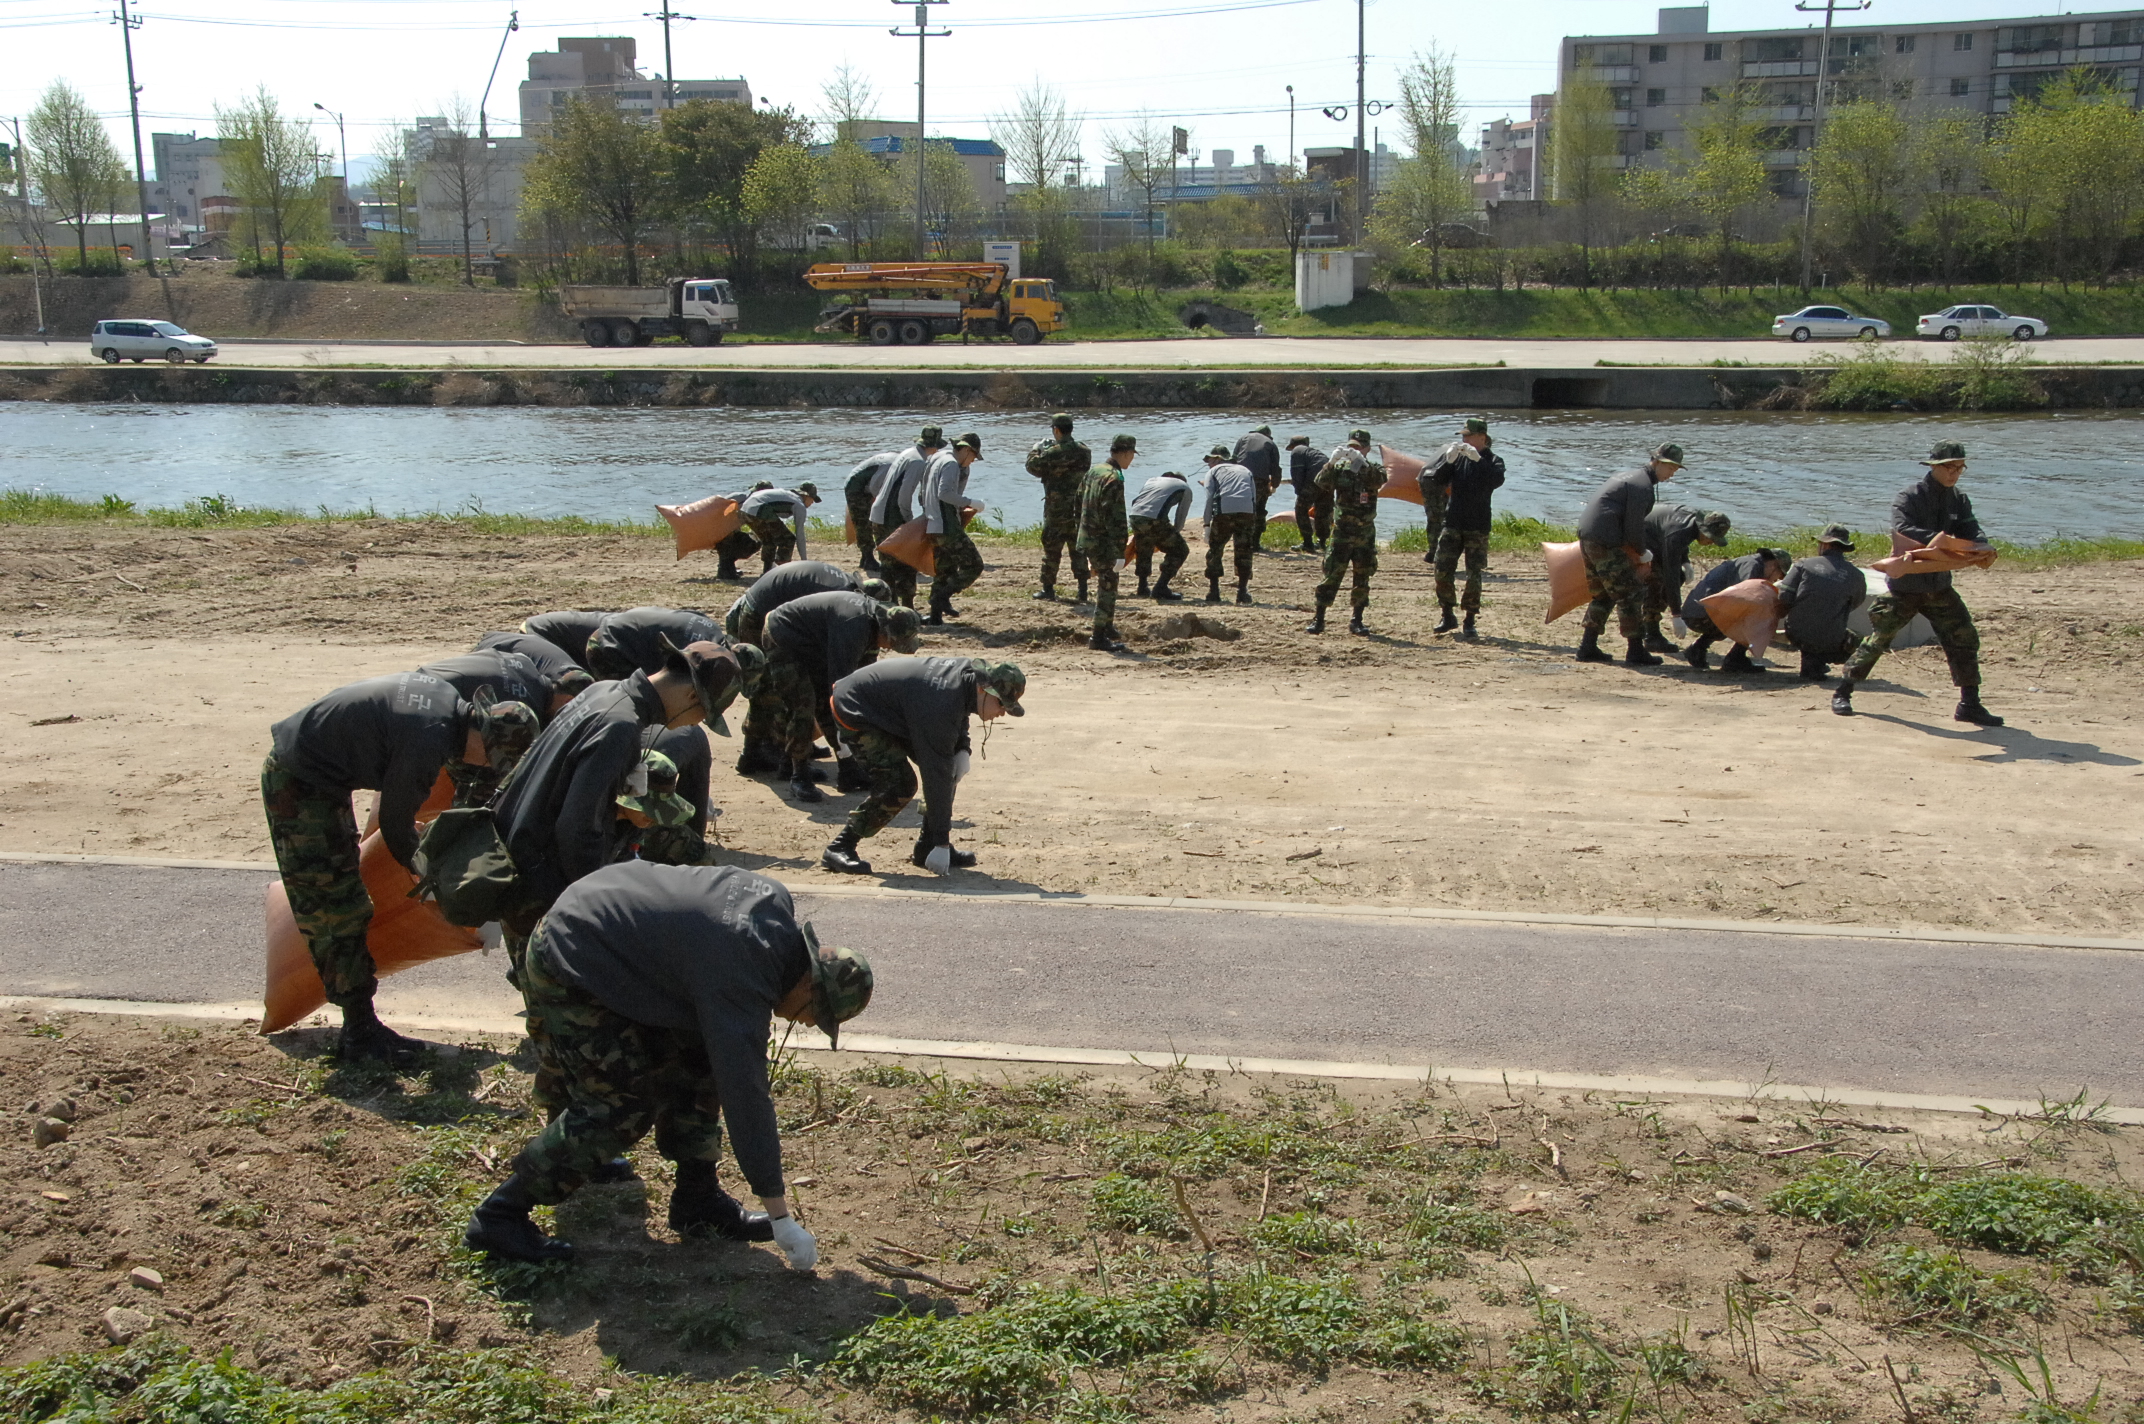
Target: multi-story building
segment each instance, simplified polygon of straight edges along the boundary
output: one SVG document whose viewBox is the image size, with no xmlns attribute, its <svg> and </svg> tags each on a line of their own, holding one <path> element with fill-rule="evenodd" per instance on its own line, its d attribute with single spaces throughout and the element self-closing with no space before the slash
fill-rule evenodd
<svg viewBox="0 0 2144 1424">
<path fill-rule="evenodd" d="M 519 85 L 520 124 L 523 137 L 538 137 L 546 130 L 552 115 L 576 97 L 604 101 L 634 115 L 650 119 L 665 108 L 705 99 L 752 105 L 753 95 L 745 79 L 683 80 L 644 76 L 637 64 L 637 43 L 632 37 L 567 37 L 559 39 L 557 51 L 532 52 L 528 57 L 528 78 Z"/>
<path fill-rule="evenodd" d="M 1522 120 L 1500 119 L 1484 125 L 1481 131 L 1480 160 L 1474 179 L 1476 208 L 1486 210 L 1489 205 L 1505 201 L 1528 201 L 1546 198 L 1544 157 L 1554 100 L 1552 94 L 1532 95 L 1530 117 Z"/>
<path fill-rule="evenodd" d="M 525 137 L 476 137 L 442 117 L 419 117 L 405 136 L 406 148 L 414 162 L 416 209 L 406 218 L 422 251 L 459 251 L 462 245 L 465 195 L 470 246 L 480 254 L 515 250 L 525 169 L 540 148 L 536 139 Z"/>
<path fill-rule="evenodd" d="M 1207 201 L 1226 195 L 1253 196 L 1282 175 L 1280 166 L 1270 161 L 1264 145 L 1254 145 L 1249 164 L 1237 164 L 1237 151 L 1225 147 L 1209 150 L 1206 163 L 1182 162 L 1155 193 L 1157 203 Z M 1144 196 L 1131 181 L 1124 165 L 1111 163 L 1104 166 L 1104 182 L 1111 206 L 1127 210 Z"/>
<path fill-rule="evenodd" d="M 1005 150 L 992 139 L 949 138 L 943 135 L 931 138 L 931 144 L 948 144 L 967 172 L 983 214 L 999 215 L 1006 210 L 1008 191 Z M 921 131 L 913 121 L 857 120 L 843 122 L 840 136 L 890 164 L 897 164 Z M 832 145 L 814 145 L 812 152 L 824 155 Z"/>
<path fill-rule="evenodd" d="M 211 227 L 204 204 L 219 210 L 229 204 L 229 189 L 221 159 L 222 139 L 198 137 L 191 133 L 152 133 L 151 142 L 155 179 L 150 192 L 151 204 L 167 214 L 175 227 L 188 232 L 206 231 Z M 226 199 L 224 204 L 212 203 L 213 199 Z"/>
<path fill-rule="evenodd" d="M 1673 151 L 1685 149 L 1707 106 L 1739 84 L 1754 90 L 1769 142 L 1765 162 L 1775 194 L 1799 196 L 1802 158 L 1813 141 L 1817 84 L 1826 85 L 1826 104 L 1853 98 L 1885 98 L 1917 116 L 1951 109 L 1997 116 L 2072 68 L 2088 68 L 2135 102 L 2144 61 L 2144 11 L 1890 25 L 1835 25 L 1826 54 L 1818 26 L 1712 34 L 1706 6 L 1661 8 L 1656 34 L 1565 37 L 1559 57 L 1559 92 L 1584 75 L 1609 89 L 1620 141 L 1613 165 L 1664 164 Z"/>
</svg>

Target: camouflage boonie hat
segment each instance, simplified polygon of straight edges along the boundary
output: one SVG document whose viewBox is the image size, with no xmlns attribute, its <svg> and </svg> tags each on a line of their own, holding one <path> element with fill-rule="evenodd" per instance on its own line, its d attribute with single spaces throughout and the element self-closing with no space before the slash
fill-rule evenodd
<svg viewBox="0 0 2144 1424">
<path fill-rule="evenodd" d="M 635 792 L 629 779 L 627 790 L 614 798 L 617 806 L 647 815 L 656 826 L 668 827 L 686 824 L 697 817 L 696 807 L 677 793 L 679 774 L 675 763 L 665 754 L 651 749 L 643 752 L 637 770 L 644 772 L 645 791 Z"/>
<path fill-rule="evenodd" d="M 1366 446 L 1372 443 L 1371 433 L 1365 428 L 1357 428 L 1350 431 L 1348 437 L 1349 442 L 1362 444 Z"/>
<path fill-rule="evenodd" d="M 794 492 L 808 497 L 815 501 L 820 499 L 819 490 L 814 482 L 801 482 L 795 486 Z"/>
<path fill-rule="evenodd" d="M 1462 433 L 1486 436 L 1489 432 L 1486 420 L 1481 418 L 1467 418 L 1463 425 Z"/>
<path fill-rule="evenodd" d="M 1966 458 L 1966 451 L 1962 443 L 1955 441 L 1938 441 L 1931 447 L 1928 457 L 1917 462 L 1929 466 L 1952 462 L 1963 462 Z"/>
<path fill-rule="evenodd" d="M 1835 523 L 1825 527 L 1819 537 L 1819 546 L 1830 544 L 1837 545 L 1847 552 L 1853 552 L 1856 546 L 1852 541 L 1852 531 L 1847 525 Z"/>
<path fill-rule="evenodd" d="M 883 604 L 893 602 L 893 594 L 889 585 L 882 579 L 875 577 L 865 577 L 858 580 L 857 591 Z"/>
<path fill-rule="evenodd" d="M 1702 536 L 1717 545 L 1725 543 L 1731 528 L 1731 518 L 1723 512 L 1715 511 L 1702 511 L 1699 516 L 1698 527 Z"/>
<path fill-rule="evenodd" d="M 953 445 L 956 449 L 964 447 L 973 451 L 979 459 L 982 452 L 982 442 L 979 433 L 969 432 L 960 436 Z"/>
<path fill-rule="evenodd" d="M 839 1026 L 857 1016 L 870 1004 L 875 979 L 867 960 L 856 951 L 843 947 L 821 948 L 812 924 L 806 920 L 800 928 L 812 963 L 814 1023 L 827 1034 L 831 1045 L 837 1047 Z"/>
<path fill-rule="evenodd" d="M 726 737 L 731 734 L 722 713 L 736 700 L 743 679 L 741 661 L 729 647 L 710 641 L 698 641 L 679 648 L 663 633 L 659 638 L 667 669 L 682 672 L 689 677 L 703 712 L 704 724 Z"/>
<path fill-rule="evenodd" d="M 502 778 L 513 770 L 526 753 L 541 730 L 541 722 L 534 708 L 517 701 L 507 701 L 480 708 L 476 714 L 476 727 L 490 766 Z"/>
<path fill-rule="evenodd" d="M 1026 686 L 1025 674 L 1011 662 L 993 662 L 982 659 L 971 659 L 971 666 L 978 675 L 982 685 L 994 693 L 1010 715 L 1024 717 L 1024 708 L 1020 701 Z"/>
<path fill-rule="evenodd" d="M 886 612 L 886 625 L 889 642 L 894 649 L 905 654 L 914 654 L 920 646 L 921 615 L 911 608 L 895 607 Z"/>
<path fill-rule="evenodd" d="M 1120 433 L 1113 437 L 1110 447 L 1110 453 L 1120 453 L 1126 451 L 1137 451 L 1136 436 Z"/>
<path fill-rule="evenodd" d="M 1670 442 L 1661 445 L 1648 452 L 1651 460 L 1675 464 L 1680 467 L 1685 464 L 1684 450 L 1679 444 Z"/>
<path fill-rule="evenodd" d="M 1227 460 L 1232 457 L 1232 453 L 1228 446 L 1221 444 L 1215 444 L 1210 448 L 1205 458 L 1210 459 L 1217 458 Z"/>
<path fill-rule="evenodd" d="M 934 425 L 927 425 L 921 428 L 917 442 L 919 446 L 942 446 L 944 442 L 943 432 L 941 427 Z"/>
</svg>

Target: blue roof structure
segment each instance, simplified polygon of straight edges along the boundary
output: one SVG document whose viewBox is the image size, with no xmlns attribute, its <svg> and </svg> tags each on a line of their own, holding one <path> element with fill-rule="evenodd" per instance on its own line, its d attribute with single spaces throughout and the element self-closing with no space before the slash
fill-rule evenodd
<svg viewBox="0 0 2144 1424">
<path fill-rule="evenodd" d="M 1005 157 L 1003 148 L 993 140 L 934 137 L 927 141 L 932 145 L 949 145 L 957 156 Z M 866 152 L 876 155 L 898 154 L 905 151 L 905 139 L 899 136 L 882 135 L 864 139 L 860 145 Z M 824 153 L 831 145 L 813 145 L 813 153 Z"/>
</svg>

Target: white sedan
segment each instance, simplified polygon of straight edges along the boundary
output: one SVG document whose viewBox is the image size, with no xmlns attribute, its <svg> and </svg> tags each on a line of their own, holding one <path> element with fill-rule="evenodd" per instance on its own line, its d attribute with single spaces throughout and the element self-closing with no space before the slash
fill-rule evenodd
<svg viewBox="0 0 2144 1424">
<path fill-rule="evenodd" d="M 1919 336 L 1954 341 L 1966 336 L 1985 335 L 2008 336 L 2018 341 L 2028 341 L 2045 337 L 2048 333 L 2047 323 L 2034 318 L 2006 314 L 1999 308 L 1983 305 L 1956 305 L 1937 313 L 1920 317 L 1916 326 Z"/>
<path fill-rule="evenodd" d="M 1806 342 L 1813 339 L 1876 339 L 1888 336 L 1892 328 L 1881 319 L 1856 315 L 1841 307 L 1814 305 L 1795 313 L 1776 317 L 1771 329 L 1772 335 L 1787 337 L 1797 342 Z"/>
</svg>

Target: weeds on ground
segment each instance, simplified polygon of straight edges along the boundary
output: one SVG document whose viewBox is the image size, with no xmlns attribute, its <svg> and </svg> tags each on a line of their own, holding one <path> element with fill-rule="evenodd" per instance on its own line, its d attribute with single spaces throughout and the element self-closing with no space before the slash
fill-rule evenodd
<svg viewBox="0 0 2144 1424">
<path fill-rule="evenodd" d="M 1950 1325 L 2002 1327 L 2018 1315 L 2038 1315 L 2046 1309 L 2048 1298 L 2019 1271 L 1985 1272 L 1969 1264 L 1954 1251 L 1937 1251 L 1909 1244 L 1889 1246 L 1862 1274 L 1864 1292 L 1877 1308 L 1879 1318 L 1890 1327 Z"/>
</svg>

